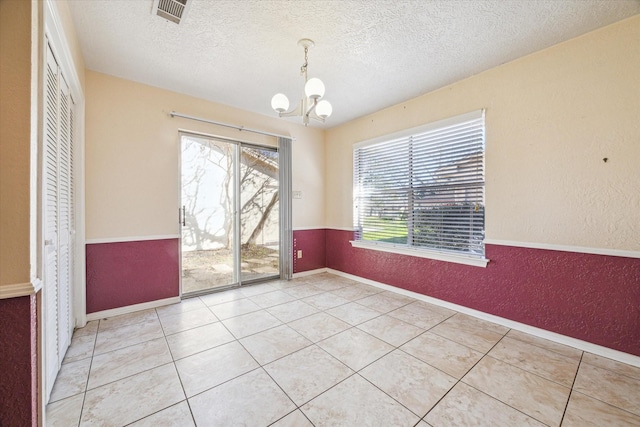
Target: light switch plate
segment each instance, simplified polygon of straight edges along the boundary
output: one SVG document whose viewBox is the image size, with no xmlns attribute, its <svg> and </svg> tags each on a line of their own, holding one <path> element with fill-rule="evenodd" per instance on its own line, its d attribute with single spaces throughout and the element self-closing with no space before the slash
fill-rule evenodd
<svg viewBox="0 0 640 427">
<path fill-rule="evenodd" d="M 295 199 L 302 199 L 302 191 L 298 190 L 294 191 L 292 191 L 292 198 Z"/>
</svg>

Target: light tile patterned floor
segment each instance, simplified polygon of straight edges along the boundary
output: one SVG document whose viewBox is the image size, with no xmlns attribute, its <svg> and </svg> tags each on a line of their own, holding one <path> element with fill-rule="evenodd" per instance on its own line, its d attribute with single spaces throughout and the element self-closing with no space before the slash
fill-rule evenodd
<svg viewBox="0 0 640 427">
<path fill-rule="evenodd" d="M 333 426 L 640 426 L 640 369 L 394 293 L 329 274 L 321 274 L 288 281 L 279 281 L 188 299 L 178 304 L 92 322 L 75 333 L 47 408 L 47 426 L 274 426 L 278 427 Z"/>
</svg>

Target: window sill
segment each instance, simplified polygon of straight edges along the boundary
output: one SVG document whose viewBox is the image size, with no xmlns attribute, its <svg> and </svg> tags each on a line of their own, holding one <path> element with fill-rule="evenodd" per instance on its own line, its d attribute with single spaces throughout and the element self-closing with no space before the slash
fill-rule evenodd
<svg viewBox="0 0 640 427">
<path fill-rule="evenodd" d="M 483 258 L 470 257 L 420 249 L 413 249 L 402 246 L 399 246 L 391 244 L 383 244 L 363 241 L 349 241 L 353 247 L 380 251 L 430 259 L 467 265 L 485 268 L 490 260 Z"/>
</svg>

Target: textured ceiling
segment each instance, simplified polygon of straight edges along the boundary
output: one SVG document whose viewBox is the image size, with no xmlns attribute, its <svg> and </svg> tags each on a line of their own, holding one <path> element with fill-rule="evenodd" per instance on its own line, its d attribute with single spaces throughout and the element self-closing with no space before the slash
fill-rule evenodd
<svg viewBox="0 0 640 427">
<path fill-rule="evenodd" d="M 312 38 L 317 44 L 309 53 L 309 77 L 321 77 L 327 88 L 325 98 L 332 103 L 334 112 L 323 127 L 331 127 L 434 90 L 459 80 L 630 16 L 640 13 L 640 0 L 426 0 L 418 1 L 354 0 L 318 1 L 297 0 L 194 0 L 182 23 L 178 25 L 151 14 L 153 0 L 70 0 L 70 5 L 86 64 L 89 69 L 275 117 L 270 107 L 271 96 L 277 92 L 285 92 L 293 105 L 302 97 L 303 81 L 299 73 L 304 51 L 296 44 L 300 38 Z"/>
</svg>

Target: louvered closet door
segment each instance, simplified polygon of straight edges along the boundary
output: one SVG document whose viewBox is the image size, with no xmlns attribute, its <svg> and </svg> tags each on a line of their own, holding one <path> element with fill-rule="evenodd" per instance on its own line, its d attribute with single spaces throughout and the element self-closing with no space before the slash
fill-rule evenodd
<svg viewBox="0 0 640 427">
<path fill-rule="evenodd" d="M 73 105 L 68 86 L 64 79 L 50 46 L 48 46 L 45 82 L 44 139 L 43 156 L 43 181 L 44 273 L 43 279 L 44 317 L 45 321 L 44 330 L 46 400 L 48 401 L 56 377 L 69 344 L 72 330 L 71 288 L 73 273 L 73 226 L 74 222 L 73 165 Z"/>
<path fill-rule="evenodd" d="M 59 260 L 58 277 L 58 348 L 59 358 L 63 357 L 69 345 L 70 331 L 70 297 L 71 283 L 70 260 L 70 237 L 71 229 L 70 225 L 71 213 L 70 180 L 70 171 L 71 167 L 70 158 L 71 137 L 70 132 L 70 114 L 71 110 L 69 88 L 61 75 L 59 80 L 60 92 L 59 103 L 60 121 L 58 143 L 59 162 L 58 167 L 58 181 L 59 197 L 58 209 L 59 221 L 58 256 Z"/>
<path fill-rule="evenodd" d="M 48 49 L 47 60 L 46 81 L 44 158 L 43 162 L 44 182 L 44 234 L 45 238 L 44 247 L 44 265 L 45 263 L 43 294 L 45 301 L 45 354 L 47 394 L 47 401 L 58 371 L 59 362 L 57 322 L 58 312 L 58 228 L 58 125 L 59 121 L 58 106 L 58 66 L 52 53 Z"/>
</svg>

